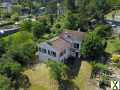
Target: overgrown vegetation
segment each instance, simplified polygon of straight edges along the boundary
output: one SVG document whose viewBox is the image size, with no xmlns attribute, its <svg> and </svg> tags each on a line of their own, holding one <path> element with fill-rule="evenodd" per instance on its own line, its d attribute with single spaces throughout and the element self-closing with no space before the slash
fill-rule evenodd
<svg viewBox="0 0 120 90">
<path fill-rule="evenodd" d="M 68 68 L 64 63 L 57 61 L 48 61 L 47 63 L 48 67 L 50 67 L 52 77 L 53 77 L 57 80 L 62 80 L 67 79 L 67 73 L 66 75 Z"/>
<path fill-rule="evenodd" d="M 111 34 L 111 27 L 110 27 L 106 25 L 100 25 L 99 24 L 104 22 L 104 15 L 114 9 L 113 4 L 119 4 L 120 2 L 119 0 L 114 1 L 112 0 L 75 0 L 64 0 L 60 0 L 53 2 L 49 2 L 45 3 L 40 0 L 33 0 L 35 1 L 27 0 L 21 0 L 17 2 L 17 5 L 12 6 L 12 12 L 10 13 L 6 11 L 4 12 L 1 8 L 0 11 L 0 17 L 4 20 L 6 20 L 12 22 L 12 24 L 16 22 L 19 22 L 20 32 L 18 32 L 12 35 L 5 37 L 1 37 L 0 42 L 0 89 L 3 90 L 11 90 L 18 89 L 21 87 L 29 88 L 29 85 L 24 84 L 27 83 L 29 84 L 29 79 L 21 73 L 25 67 L 29 66 L 34 63 L 35 57 L 36 47 L 36 43 L 40 42 L 55 36 L 66 29 L 72 29 L 76 30 L 80 28 L 82 32 L 83 31 L 87 31 L 91 30 L 91 26 L 92 26 L 91 20 L 95 19 L 97 24 L 99 25 L 92 29 L 92 31 L 88 33 L 85 39 L 82 44 L 81 51 L 82 56 L 86 58 L 86 56 L 90 60 L 95 60 L 102 56 L 106 47 L 106 41 Z M 54 62 L 49 62 L 47 63 L 50 68 L 54 78 L 58 80 L 62 79 L 66 77 L 65 75 L 67 67 L 61 62 L 57 62 L 53 61 Z M 39 13 L 31 12 L 35 9 L 37 9 L 44 6 L 48 8 L 50 10 L 41 15 Z M 115 48 L 115 50 L 118 50 L 120 45 L 119 44 L 119 40 L 114 39 L 112 42 L 108 42 L 108 44 L 112 44 Z M 30 12 L 24 17 L 20 17 L 24 14 L 21 14 L 21 9 L 24 9 L 26 6 Z M 63 8 L 64 13 L 62 15 L 58 15 L 57 11 L 58 7 Z M 99 69 L 103 66 L 98 64 L 94 67 L 101 67 L 96 69 Z M 21 80 L 25 81 L 26 82 L 22 82 Z M 79 82 L 82 84 L 81 82 L 82 80 Z M 89 73 L 90 75 L 90 70 Z"/>
</svg>

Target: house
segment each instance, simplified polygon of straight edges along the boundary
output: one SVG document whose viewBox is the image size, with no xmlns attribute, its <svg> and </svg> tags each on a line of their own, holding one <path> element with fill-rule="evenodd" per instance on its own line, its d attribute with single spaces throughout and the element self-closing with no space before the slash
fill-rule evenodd
<svg viewBox="0 0 120 90">
<path fill-rule="evenodd" d="M 120 15 L 118 14 L 114 14 L 114 13 L 110 16 L 112 17 L 106 17 L 106 19 L 105 19 L 107 24 L 111 26 L 113 30 L 113 33 L 118 34 L 119 36 L 120 32 Z"/>
<path fill-rule="evenodd" d="M 29 15 L 31 11 L 30 10 L 28 7 L 25 7 L 21 9 L 21 15 L 26 16 L 24 15 Z"/>
<path fill-rule="evenodd" d="M 11 13 L 12 9 L 12 0 L 3 0 L 2 5 L 2 6 L 4 13 Z"/>
<path fill-rule="evenodd" d="M 77 31 L 67 30 L 63 32 L 58 36 L 54 38 L 49 40 L 46 42 L 40 43 L 38 46 L 38 53 L 39 59 L 40 61 L 49 60 L 54 60 L 63 61 L 69 57 L 71 56 L 76 57 L 78 57 L 79 59 L 80 55 L 80 49 L 82 40 L 84 39 L 85 33 L 83 32 Z"/>
</svg>

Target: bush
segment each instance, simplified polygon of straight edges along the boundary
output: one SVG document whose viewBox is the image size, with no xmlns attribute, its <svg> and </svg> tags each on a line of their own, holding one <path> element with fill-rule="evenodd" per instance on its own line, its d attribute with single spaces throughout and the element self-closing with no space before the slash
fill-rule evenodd
<svg viewBox="0 0 120 90">
<path fill-rule="evenodd" d="M 106 45 L 106 41 L 104 40 L 95 33 L 97 32 L 89 32 L 86 36 L 81 45 L 81 50 L 80 48 L 81 56 L 82 56 L 89 59 L 94 60 L 99 58 L 100 57 L 104 54 L 104 52 Z"/>
<path fill-rule="evenodd" d="M 101 76 L 101 80 L 100 78 L 99 84 L 100 88 L 105 88 L 105 86 L 110 86 L 110 81 L 109 77 L 105 76 Z"/>
<path fill-rule="evenodd" d="M 112 61 L 116 63 L 120 61 L 119 56 L 117 55 L 112 55 Z"/>
<path fill-rule="evenodd" d="M 98 74 L 103 73 L 107 75 L 110 75 L 112 73 L 108 70 L 108 66 L 104 64 L 100 63 L 92 62 L 93 69 L 92 74 L 93 79 L 95 75 L 96 76 Z"/>
<path fill-rule="evenodd" d="M 0 75 L 0 90 L 12 90 L 14 89 L 11 89 L 10 82 L 10 80 L 6 77 L 5 77 L 2 75 Z"/>
<path fill-rule="evenodd" d="M 47 62 L 48 68 L 49 66 L 52 74 L 52 77 L 57 80 L 66 79 L 67 74 L 66 73 L 68 68 L 67 67 L 64 63 L 57 61 L 55 61 L 51 60 Z"/>
<path fill-rule="evenodd" d="M 13 21 L 18 21 L 19 20 L 19 16 L 18 13 L 16 13 L 12 15 L 11 18 Z"/>
</svg>

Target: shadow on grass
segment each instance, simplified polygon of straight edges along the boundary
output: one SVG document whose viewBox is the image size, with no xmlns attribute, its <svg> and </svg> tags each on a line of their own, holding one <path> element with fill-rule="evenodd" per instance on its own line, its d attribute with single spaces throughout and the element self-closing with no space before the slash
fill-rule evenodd
<svg viewBox="0 0 120 90">
<path fill-rule="evenodd" d="M 77 58 L 70 57 L 70 59 L 69 57 L 66 61 L 65 59 L 65 64 L 68 66 L 69 70 L 67 72 L 68 80 L 61 80 L 57 81 L 59 82 L 59 90 L 80 90 L 78 86 L 76 85 L 75 84 L 71 79 L 73 79 L 78 75 L 80 68 L 81 64 L 81 60 Z"/>
<path fill-rule="evenodd" d="M 72 81 L 68 80 L 60 80 L 59 83 L 59 90 L 79 90 L 79 89 Z"/>
<path fill-rule="evenodd" d="M 81 62 L 80 58 L 77 58 L 71 57 L 67 59 L 65 63 L 67 65 L 69 69 L 67 73 L 68 78 L 70 79 L 74 79 L 78 74 L 80 69 L 81 63 Z"/>
<path fill-rule="evenodd" d="M 17 89 L 22 88 L 25 90 L 28 90 L 31 84 L 29 78 L 25 75 L 21 73 L 20 73 L 16 75 L 15 75 L 12 82 L 14 83 L 12 83 L 15 88 L 15 90 L 19 90 Z"/>
</svg>

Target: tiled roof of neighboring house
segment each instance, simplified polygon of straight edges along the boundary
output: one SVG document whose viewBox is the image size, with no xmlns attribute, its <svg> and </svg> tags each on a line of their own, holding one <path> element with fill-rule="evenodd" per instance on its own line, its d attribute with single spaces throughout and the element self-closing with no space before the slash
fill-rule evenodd
<svg viewBox="0 0 120 90">
<path fill-rule="evenodd" d="M 66 30 L 60 34 L 60 37 L 64 37 L 62 38 L 66 37 L 73 40 L 77 39 L 78 40 L 83 40 L 85 36 L 85 33 L 80 31 L 67 30 Z"/>
<path fill-rule="evenodd" d="M 70 48 L 71 46 L 71 44 L 67 42 L 63 39 L 59 37 L 56 37 L 48 41 L 48 44 L 55 48 L 59 53 L 63 52 L 66 48 Z"/>
</svg>

